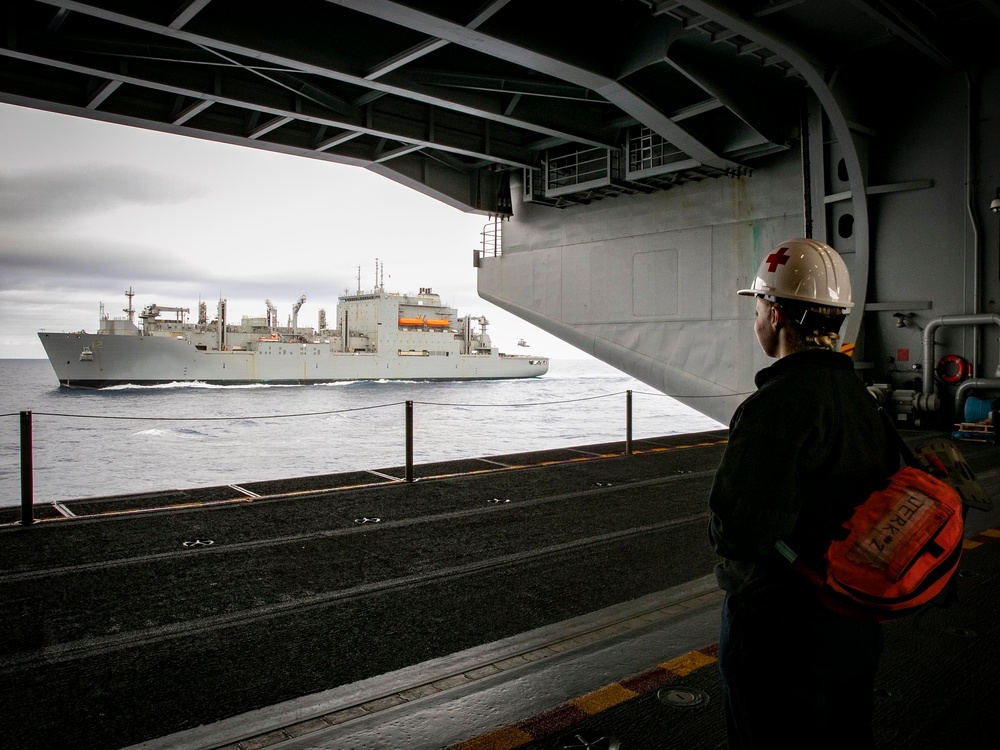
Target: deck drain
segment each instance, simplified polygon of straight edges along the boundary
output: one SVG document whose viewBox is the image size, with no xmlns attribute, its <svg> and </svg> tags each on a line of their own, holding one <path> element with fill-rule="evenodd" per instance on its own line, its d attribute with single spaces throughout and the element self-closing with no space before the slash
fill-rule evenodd
<svg viewBox="0 0 1000 750">
<path fill-rule="evenodd" d="M 660 689 L 657 693 L 658 700 L 668 706 L 686 708 L 699 707 L 707 704 L 710 699 L 707 693 L 698 689 L 679 687 L 668 687 Z"/>
<path fill-rule="evenodd" d="M 946 634 L 962 638 L 973 638 L 977 637 L 977 633 L 975 631 L 959 627 L 949 627 L 944 630 Z"/>
<path fill-rule="evenodd" d="M 563 741 L 560 746 L 562 750 L 619 750 L 620 744 L 618 740 L 612 736 L 595 733 L 578 733 Z"/>
</svg>

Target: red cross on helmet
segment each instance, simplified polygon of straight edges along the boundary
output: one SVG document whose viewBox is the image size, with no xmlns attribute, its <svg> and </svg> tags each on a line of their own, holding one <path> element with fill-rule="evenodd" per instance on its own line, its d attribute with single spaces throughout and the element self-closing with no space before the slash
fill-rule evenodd
<svg viewBox="0 0 1000 750">
<path fill-rule="evenodd" d="M 746 296 L 761 296 L 772 300 L 780 298 L 805 302 L 823 306 L 842 308 L 846 310 L 852 307 L 850 278 L 844 261 L 834 249 L 825 243 L 812 239 L 792 239 L 781 244 L 761 262 L 751 288 L 739 290 L 738 294 Z"/>
</svg>

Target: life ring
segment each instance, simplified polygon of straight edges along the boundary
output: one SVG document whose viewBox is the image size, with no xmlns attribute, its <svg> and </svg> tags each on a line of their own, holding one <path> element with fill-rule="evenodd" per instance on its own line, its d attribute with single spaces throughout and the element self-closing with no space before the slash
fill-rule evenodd
<svg viewBox="0 0 1000 750">
<path fill-rule="evenodd" d="M 969 375 L 969 364 L 965 359 L 958 355 L 954 354 L 949 354 L 941 358 L 936 365 L 936 372 L 943 382 L 950 385 L 957 384 Z"/>
</svg>

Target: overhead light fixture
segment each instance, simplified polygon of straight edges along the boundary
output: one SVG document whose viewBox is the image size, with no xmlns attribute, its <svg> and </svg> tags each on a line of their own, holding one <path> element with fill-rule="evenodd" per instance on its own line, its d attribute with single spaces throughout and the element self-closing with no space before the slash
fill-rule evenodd
<svg viewBox="0 0 1000 750">
<path fill-rule="evenodd" d="M 1000 212 L 1000 187 L 998 187 L 996 192 L 996 196 L 991 203 L 990 208 L 991 212 Z"/>
</svg>

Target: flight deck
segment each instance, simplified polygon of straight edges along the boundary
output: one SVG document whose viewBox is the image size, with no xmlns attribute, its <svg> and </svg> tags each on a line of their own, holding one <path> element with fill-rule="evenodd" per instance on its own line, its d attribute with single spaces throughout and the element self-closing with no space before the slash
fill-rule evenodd
<svg viewBox="0 0 1000 750">
<path fill-rule="evenodd" d="M 386 748 L 472 750 L 564 748 L 722 748 L 726 744 L 715 655 L 721 597 L 711 574 L 715 559 L 706 539 L 707 492 L 725 444 L 725 430 L 636 441 L 579 447 L 416 466 L 414 482 L 405 482 L 405 467 L 40 505 L 33 525 L 20 526 L 12 510 L 1 518 L 3 625 L 0 635 L 0 713 L 7 747 L 115 749 Z M 950 599 L 886 628 L 887 646 L 878 688 L 878 735 L 893 748 L 967 747 L 995 733 L 991 720 L 998 633 L 993 604 L 1000 568 L 996 512 L 970 511 L 963 565 Z M 962 444 L 963 453 L 994 500 L 1000 485 L 1000 455 L 992 444 Z"/>
</svg>

